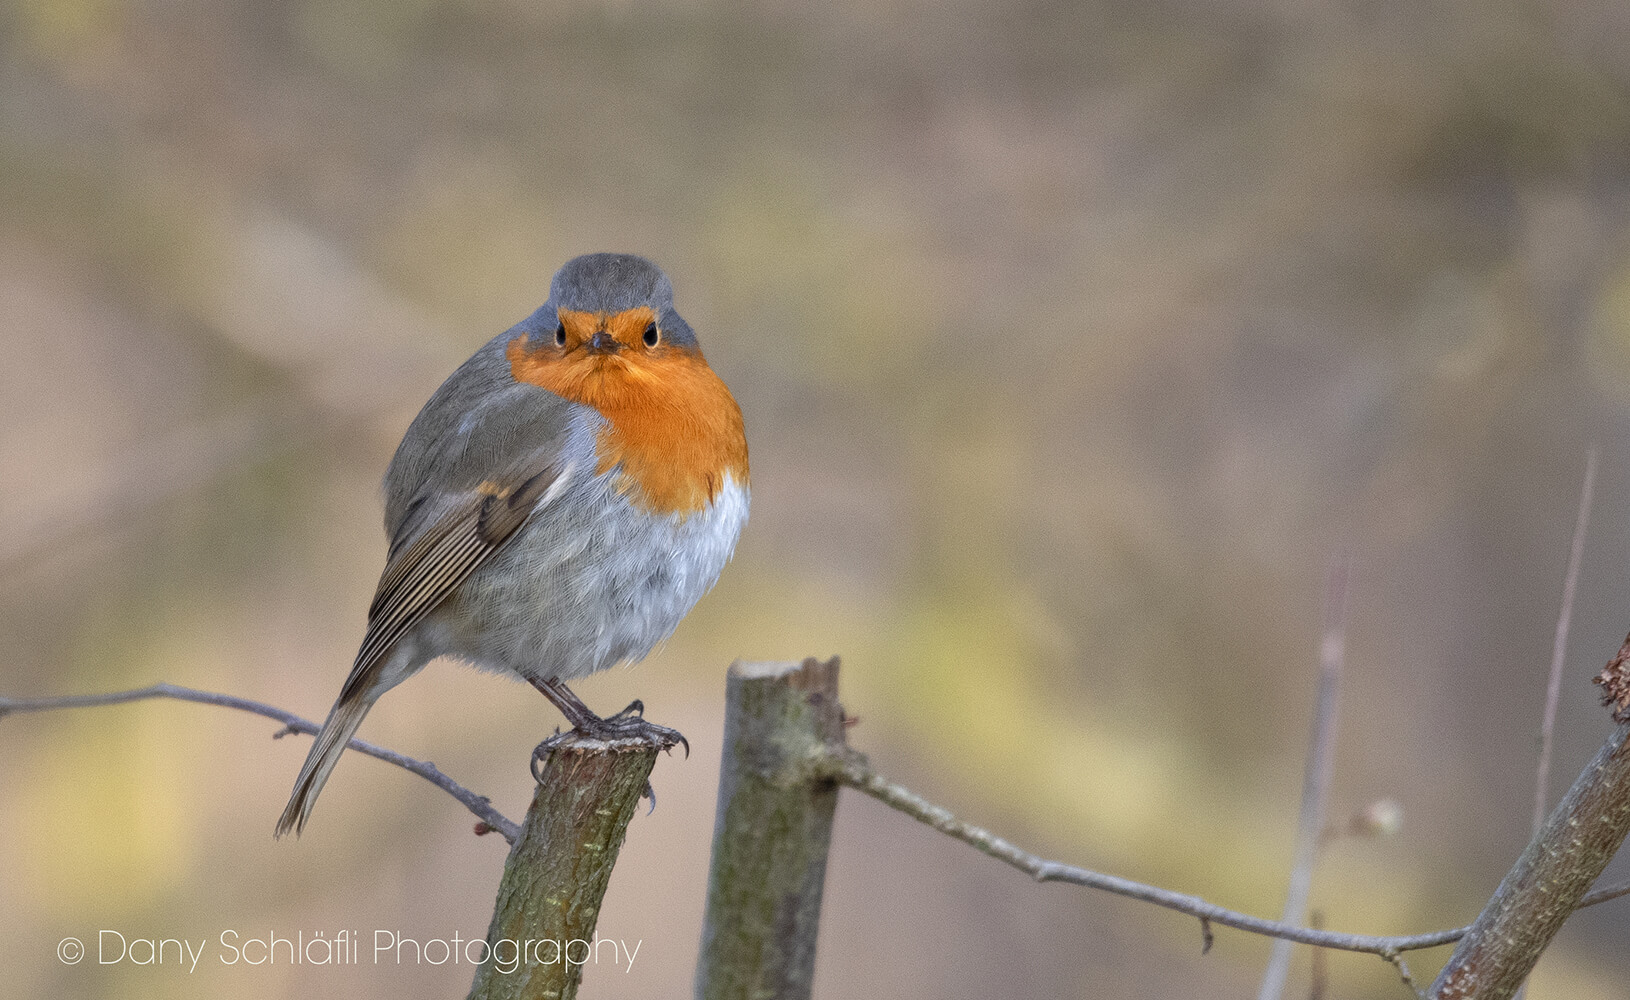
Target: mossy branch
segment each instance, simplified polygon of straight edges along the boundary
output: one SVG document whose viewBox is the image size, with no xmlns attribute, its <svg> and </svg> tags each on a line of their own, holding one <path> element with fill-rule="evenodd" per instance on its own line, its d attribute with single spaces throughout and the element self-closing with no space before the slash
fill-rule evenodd
<svg viewBox="0 0 1630 1000">
<path fill-rule="evenodd" d="M 836 781 L 817 765 L 843 743 L 843 712 L 837 698 L 838 659 L 822 662 L 733 664 L 729 672 L 723 753 L 707 903 L 695 991 L 701 1000 L 805 1000 L 810 996 L 824 877 L 838 790 Z"/>
<path fill-rule="evenodd" d="M 601 903 L 627 829 L 656 760 L 657 748 L 641 738 L 602 741 L 573 737 L 554 750 L 545 762 L 534 798 L 506 862 L 487 939 L 489 959 L 478 970 L 468 1000 L 569 1000 L 577 994 L 584 961 L 592 951 Z"/>
</svg>

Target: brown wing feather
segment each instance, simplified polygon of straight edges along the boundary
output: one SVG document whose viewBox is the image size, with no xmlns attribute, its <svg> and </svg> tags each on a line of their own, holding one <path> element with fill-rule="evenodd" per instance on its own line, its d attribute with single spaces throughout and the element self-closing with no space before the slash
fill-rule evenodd
<svg viewBox="0 0 1630 1000">
<path fill-rule="evenodd" d="M 440 605 L 456 587 L 515 534 L 552 487 L 563 480 L 570 470 L 551 460 L 543 469 L 529 468 L 507 478 L 511 484 L 488 481 L 429 525 L 386 566 L 370 608 L 367 631 L 341 694 L 341 700 L 367 686 L 376 665 L 384 659 L 392 645 Z"/>
</svg>

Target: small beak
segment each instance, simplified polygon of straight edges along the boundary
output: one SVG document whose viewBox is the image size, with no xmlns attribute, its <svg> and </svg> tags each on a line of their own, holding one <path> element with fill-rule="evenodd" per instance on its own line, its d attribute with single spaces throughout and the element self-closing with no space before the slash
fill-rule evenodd
<svg viewBox="0 0 1630 1000">
<path fill-rule="evenodd" d="M 604 354 L 613 355 L 620 351 L 623 345 L 606 331 L 599 331 L 588 342 L 585 348 L 587 353 L 591 355 Z"/>
</svg>

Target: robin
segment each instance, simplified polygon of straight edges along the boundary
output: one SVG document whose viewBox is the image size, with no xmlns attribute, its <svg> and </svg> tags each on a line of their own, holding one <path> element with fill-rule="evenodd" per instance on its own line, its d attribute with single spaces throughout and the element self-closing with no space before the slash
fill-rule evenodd
<svg viewBox="0 0 1630 1000">
<path fill-rule="evenodd" d="M 639 701 L 605 719 L 592 712 L 565 684 L 621 662 L 637 662 L 668 637 L 729 561 L 749 510 L 748 456 L 740 407 L 704 359 L 693 332 L 673 307 L 671 282 L 655 264 L 634 255 L 600 253 L 571 259 L 552 278 L 548 300 L 536 312 L 480 348 L 440 386 L 410 425 L 384 475 L 388 555 L 353 666 L 304 764 L 275 833 L 301 832 L 320 791 L 367 712 L 379 697 L 441 655 L 524 679 L 554 703 L 576 732 L 593 738 L 640 737 L 666 748 L 685 741 L 676 731 L 646 722 Z M 559 738 L 539 744 L 533 766 Z"/>
</svg>

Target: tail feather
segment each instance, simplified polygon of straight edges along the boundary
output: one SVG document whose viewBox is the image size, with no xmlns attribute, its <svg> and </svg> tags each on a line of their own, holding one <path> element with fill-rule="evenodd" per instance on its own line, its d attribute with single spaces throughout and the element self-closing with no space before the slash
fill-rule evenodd
<svg viewBox="0 0 1630 1000">
<path fill-rule="evenodd" d="M 376 699 L 353 695 L 337 701 L 319 732 L 297 779 L 290 799 L 277 824 L 274 836 L 280 837 L 292 830 L 297 836 L 302 832 L 316 800 L 337 762 Z"/>
</svg>

